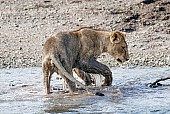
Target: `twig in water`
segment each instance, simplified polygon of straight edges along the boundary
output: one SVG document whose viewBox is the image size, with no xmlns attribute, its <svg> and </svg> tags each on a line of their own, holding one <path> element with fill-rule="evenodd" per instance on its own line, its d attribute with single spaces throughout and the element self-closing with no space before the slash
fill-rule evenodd
<svg viewBox="0 0 170 114">
<path fill-rule="evenodd" d="M 149 87 L 154 88 L 160 86 L 161 86 L 163 85 L 157 82 L 164 81 L 170 79 L 170 76 L 167 76 L 169 77 L 159 79 L 152 83 L 151 83 Z"/>
</svg>

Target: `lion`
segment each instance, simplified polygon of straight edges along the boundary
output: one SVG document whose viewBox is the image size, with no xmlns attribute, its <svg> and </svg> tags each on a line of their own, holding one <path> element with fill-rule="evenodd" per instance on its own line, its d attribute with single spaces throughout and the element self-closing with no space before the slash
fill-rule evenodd
<svg viewBox="0 0 170 114">
<path fill-rule="evenodd" d="M 59 33 L 55 35 L 50 37 L 45 43 L 43 49 L 42 69 L 44 78 L 44 83 L 46 95 L 50 93 L 50 80 L 53 73 L 55 72 L 60 75 L 64 78 L 68 86 L 70 94 L 76 91 L 76 87 L 75 84 L 76 84 L 88 91 L 96 95 L 103 96 L 104 96 L 104 94 L 97 91 L 91 89 L 85 85 L 81 83 L 73 77 L 72 69 L 75 68 L 79 69 L 87 73 L 100 74 L 104 76 L 105 78 L 104 82 L 102 86 L 111 86 L 112 82 L 112 73 L 110 69 L 105 65 L 101 63 L 96 60 L 98 56 L 102 53 L 106 52 L 108 53 L 121 63 L 126 61 L 129 60 L 128 46 L 125 40 L 126 35 L 124 32 L 114 31 L 99 30 L 86 27 L 74 31 L 64 32 L 59 32 Z"/>
</svg>

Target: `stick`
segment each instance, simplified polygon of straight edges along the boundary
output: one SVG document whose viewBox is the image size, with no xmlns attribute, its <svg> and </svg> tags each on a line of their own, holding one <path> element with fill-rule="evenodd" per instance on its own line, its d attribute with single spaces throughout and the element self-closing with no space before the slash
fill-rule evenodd
<svg viewBox="0 0 170 114">
<path fill-rule="evenodd" d="M 158 83 L 158 82 L 163 81 L 170 79 L 170 76 L 167 76 L 169 77 L 159 79 L 152 83 L 150 84 L 152 85 L 148 86 L 153 88 L 158 86 L 162 84 Z"/>
</svg>

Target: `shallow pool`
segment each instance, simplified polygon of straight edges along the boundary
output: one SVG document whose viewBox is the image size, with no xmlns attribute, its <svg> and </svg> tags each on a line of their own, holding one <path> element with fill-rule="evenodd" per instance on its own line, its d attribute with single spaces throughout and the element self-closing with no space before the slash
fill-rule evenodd
<svg viewBox="0 0 170 114">
<path fill-rule="evenodd" d="M 43 89 L 42 78 L 43 80 L 41 68 L 37 67 L 31 68 L 6 69 L 0 69 L 0 114 L 11 113 L 22 113 L 26 114 L 35 113 L 113 113 L 117 114 L 122 113 L 129 113 L 133 114 L 146 113 L 152 113 L 156 114 L 165 113 L 170 113 L 170 86 L 167 85 L 170 84 L 168 80 L 162 83 L 168 86 L 166 86 L 155 88 L 149 88 L 147 84 L 156 80 L 170 75 L 170 67 L 156 67 L 152 68 L 148 67 L 138 67 L 112 68 L 113 76 L 113 80 L 112 87 L 106 88 L 101 91 L 106 95 L 102 97 L 92 95 L 85 92 L 80 93 L 75 93 L 75 95 L 64 94 L 60 94 L 54 91 L 51 95 L 45 95 Z M 58 82 L 53 77 L 52 81 L 52 85 L 55 86 Z"/>
</svg>

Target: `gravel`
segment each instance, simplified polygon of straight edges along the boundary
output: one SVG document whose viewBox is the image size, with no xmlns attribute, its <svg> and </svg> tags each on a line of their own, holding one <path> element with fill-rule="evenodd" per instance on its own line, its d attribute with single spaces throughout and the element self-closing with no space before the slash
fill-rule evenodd
<svg viewBox="0 0 170 114">
<path fill-rule="evenodd" d="M 110 66 L 110 67 L 115 66 L 170 66 L 170 4 L 168 0 L 155 0 L 150 3 L 146 3 L 141 0 L 133 0 L 133 2 L 130 0 L 106 0 L 61 0 L 58 1 L 54 0 L 9 0 L 0 0 L 1 7 L 0 8 L 0 68 L 8 68 L 41 66 L 42 48 L 44 43 L 51 35 L 61 31 L 75 30 L 81 27 L 90 27 L 112 31 L 117 30 L 123 31 L 127 32 L 127 40 L 129 47 L 129 51 L 131 59 L 127 62 L 122 64 L 117 63 L 114 59 L 107 54 L 103 54 L 99 57 L 99 61 Z"/>
</svg>

